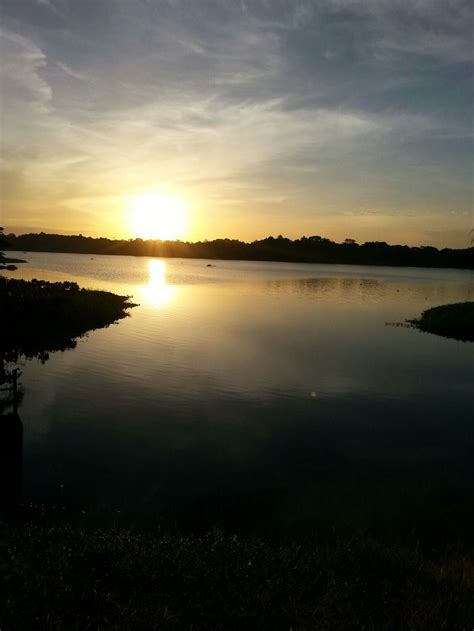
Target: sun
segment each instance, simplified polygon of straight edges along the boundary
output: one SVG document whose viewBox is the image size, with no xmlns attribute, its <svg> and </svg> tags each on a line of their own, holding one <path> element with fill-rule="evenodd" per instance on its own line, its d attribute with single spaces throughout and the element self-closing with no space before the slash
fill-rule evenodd
<svg viewBox="0 0 474 631">
<path fill-rule="evenodd" d="M 174 240 L 183 237 L 187 222 L 187 205 L 183 199 L 173 194 L 160 192 L 162 193 L 145 193 L 133 198 L 130 208 L 129 217 L 130 229 L 134 236 L 146 239 Z"/>
</svg>

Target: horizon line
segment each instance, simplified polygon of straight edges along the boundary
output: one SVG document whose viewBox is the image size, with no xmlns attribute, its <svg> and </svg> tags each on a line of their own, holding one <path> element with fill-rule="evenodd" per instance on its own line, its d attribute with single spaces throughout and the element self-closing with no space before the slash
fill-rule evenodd
<svg viewBox="0 0 474 631">
<path fill-rule="evenodd" d="M 347 238 L 342 241 L 335 241 L 322 235 L 302 235 L 293 239 L 280 234 L 276 236 L 270 235 L 250 241 L 229 237 L 218 237 L 211 239 L 202 239 L 194 241 L 178 239 L 146 239 L 139 237 L 121 238 L 102 236 L 97 236 L 85 235 L 81 233 L 46 232 L 42 230 L 38 232 L 24 232 L 20 234 L 13 232 L 6 232 L 4 228 L 4 236 L 7 237 L 12 235 L 16 238 L 33 235 L 37 236 L 41 235 L 50 236 L 72 238 L 79 238 L 97 240 L 106 240 L 116 242 L 123 242 L 128 243 L 132 242 L 151 243 L 176 243 L 193 245 L 200 243 L 212 243 L 218 241 L 232 241 L 241 243 L 245 245 L 250 245 L 270 239 L 276 240 L 281 239 L 293 242 L 300 241 L 304 239 L 315 239 L 325 240 L 336 245 L 345 245 L 346 241 L 353 242 L 352 245 L 362 246 L 366 244 L 384 244 L 390 247 L 404 247 L 421 249 L 432 248 L 439 251 L 446 250 L 468 250 L 474 248 L 473 238 L 471 235 L 471 244 L 463 248 L 458 248 L 446 246 L 442 247 L 437 247 L 433 245 L 409 245 L 405 243 L 391 243 L 387 241 L 370 240 L 359 243 L 356 239 Z M 469 234 L 473 233 L 474 229 L 470 229 Z"/>
</svg>

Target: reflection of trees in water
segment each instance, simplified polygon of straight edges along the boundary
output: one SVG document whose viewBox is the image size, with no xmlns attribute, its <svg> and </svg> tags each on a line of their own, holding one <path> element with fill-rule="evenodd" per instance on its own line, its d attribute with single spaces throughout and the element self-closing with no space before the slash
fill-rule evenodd
<svg viewBox="0 0 474 631">
<path fill-rule="evenodd" d="M 306 296 L 304 297 L 331 296 L 344 297 L 360 295 L 366 297 L 379 295 L 385 285 L 377 279 L 341 278 L 336 278 L 307 278 L 276 280 L 268 281 L 266 285 L 270 292 Z"/>
<path fill-rule="evenodd" d="M 270 280 L 265 283 L 265 287 L 270 293 L 315 299 L 322 297 L 337 301 L 356 299 L 364 301 L 373 301 L 398 302 L 402 296 L 405 303 L 420 303 L 420 301 L 431 301 L 435 304 L 441 301 L 445 302 L 448 295 L 451 302 L 465 301 L 469 291 L 469 283 L 461 279 L 455 283 L 451 280 L 420 279 L 421 282 L 413 282 L 413 279 L 387 275 L 384 279 L 348 277 L 283 279 L 284 280 Z"/>
</svg>

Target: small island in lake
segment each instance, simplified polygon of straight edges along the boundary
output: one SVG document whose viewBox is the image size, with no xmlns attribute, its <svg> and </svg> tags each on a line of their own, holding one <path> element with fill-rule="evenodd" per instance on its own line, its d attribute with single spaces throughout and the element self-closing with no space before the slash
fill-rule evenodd
<svg viewBox="0 0 474 631">
<path fill-rule="evenodd" d="M 128 315 L 127 310 L 135 305 L 125 296 L 120 296 L 109 292 L 81 289 L 75 282 L 49 282 L 41 280 L 27 281 L 7 278 L 0 276 L 0 302 L 2 306 L 0 313 L 0 356 L 7 361 L 16 361 L 18 356 L 46 358 L 48 352 L 76 347 L 76 340 L 91 330 L 104 327 L 114 323 Z"/>
<path fill-rule="evenodd" d="M 410 320 L 410 324 L 422 331 L 428 332 L 463 341 L 474 341 L 474 302 L 465 302 L 438 306 L 424 311 L 418 319 Z"/>
</svg>

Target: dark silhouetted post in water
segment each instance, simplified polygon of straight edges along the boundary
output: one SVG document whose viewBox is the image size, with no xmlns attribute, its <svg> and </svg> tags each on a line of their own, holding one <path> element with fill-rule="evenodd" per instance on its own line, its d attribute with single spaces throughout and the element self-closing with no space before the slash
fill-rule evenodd
<svg viewBox="0 0 474 631">
<path fill-rule="evenodd" d="M 23 449 L 23 426 L 20 418 L 17 413 L 0 416 L 0 515 L 11 516 L 17 511 L 21 499 L 22 489 Z"/>
<path fill-rule="evenodd" d="M 14 369 L 12 372 L 12 384 L 13 406 L 13 411 L 14 415 L 17 415 L 18 411 L 18 379 L 19 369 Z"/>
<path fill-rule="evenodd" d="M 23 426 L 18 413 L 18 378 L 20 373 L 19 369 L 14 369 L 7 381 L 11 381 L 11 386 L 5 389 L 12 392 L 12 400 L 10 404 L 14 412 L 0 415 L 0 516 L 11 516 L 15 514 L 19 506 L 22 492 L 23 448 Z"/>
</svg>

